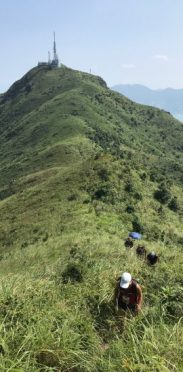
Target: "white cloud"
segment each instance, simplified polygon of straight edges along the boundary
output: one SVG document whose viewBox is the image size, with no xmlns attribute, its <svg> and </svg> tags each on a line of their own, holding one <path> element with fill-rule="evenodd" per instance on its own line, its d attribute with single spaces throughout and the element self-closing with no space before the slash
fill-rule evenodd
<svg viewBox="0 0 183 372">
<path fill-rule="evenodd" d="M 130 63 L 128 64 L 124 64 L 121 66 L 125 69 L 132 69 L 136 67 L 134 64 Z"/>
<path fill-rule="evenodd" d="M 168 56 L 166 55 L 154 55 L 153 58 L 157 60 L 167 62 L 168 60 Z"/>
</svg>

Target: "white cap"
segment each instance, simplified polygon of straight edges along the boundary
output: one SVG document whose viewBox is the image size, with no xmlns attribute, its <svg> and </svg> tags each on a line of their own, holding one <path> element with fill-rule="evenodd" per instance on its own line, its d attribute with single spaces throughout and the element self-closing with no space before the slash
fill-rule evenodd
<svg viewBox="0 0 183 372">
<path fill-rule="evenodd" d="M 120 283 L 120 287 L 123 288 L 128 288 L 132 279 L 132 277 L 130 273 L 126 272 L 124 272 L 121 277 Z"/>
</svg>

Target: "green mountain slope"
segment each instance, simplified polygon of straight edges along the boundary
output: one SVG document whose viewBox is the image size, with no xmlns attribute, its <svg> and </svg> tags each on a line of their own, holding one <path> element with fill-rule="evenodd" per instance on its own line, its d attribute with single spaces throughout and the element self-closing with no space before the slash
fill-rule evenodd
<svg viewBox="0 0 183 372">
<path fill-rule="evenodd" d="M 3 326 L 0 352 L 2 370 L 35 371 L 43 370 L 48 371 L 157 371 L 181 371 L 182 362 L 182 329 L 181 322 L 182 310 L 181 267 L 183 259 L 182 250 L 183 235 L 182 230 L 182 171 L 183 125 L 164 111 L 137 104 L 110 90 L 101 78 L 63 67 L 52 70 L 45 65 L 31 70 L 0 97 L 0 242 L 1 302 L 0 315 Z M 115 279 L 123 270 L 129 271 L 140 280 L 144 293 L 144 307 L 139 319 L 130 319 L 124 326 L 122 319 L 114 313 L 112 298 Z M 123 241 L 131 229 L 141 232 L 148 250 L 156 250 L 161 256 L 160 265 L 154 270 L 149 269 L 144 262 L 137 259 L 134 251 L 126 252 Z"/>
<path fill-rule="evenodd" d="M 10 168 L 11 177 L 18 172 L 24 174 L 31 170 L 38 170 L 43 168 L 43 164 L 50 156 L 56 156 L 55 161 L 50 160 L 51 166 L 54 161 L 56 165 L 59 150 L 63 153 L 69 139 L 83 135 L 93 140 L 104 147 L 110 145 L 118 139 L 118 149 L 125 152 L 126 146 L 131 149 L 143 152 L 153 157 L 153 166 L 161 160 L 162 166 L 167 167 L 172 171 L 171 167 L 175 169 L 175 163 L 182 173 L 181 163 L 182 159 L 180 159 L 182 147 L 182 126 L 166 113 L 162 111 L 135 104 L 108 89 L 102 79 L 86 74 L 65 68 L 50 71 L 48 67 L 34 68 L 18 82 L 16 82 L 2 98 L 0 103 L 1 123 L 1 161 L 3 173 L 3 163 L 6 168 L 6 178 L 7 176 L 7 163 Z M 162 160 L 164 156 L 169 159 Z"/>
</svg>

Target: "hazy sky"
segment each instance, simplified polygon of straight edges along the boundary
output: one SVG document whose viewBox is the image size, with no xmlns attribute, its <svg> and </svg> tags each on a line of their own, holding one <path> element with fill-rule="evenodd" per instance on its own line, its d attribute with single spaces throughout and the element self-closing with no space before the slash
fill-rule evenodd
<svg viewBox="0 0 183 372">
<path fill-rule="evenodd" d="M 61 62 L 70 67 L 84 71 L 90 71 L 94 74 L 101 75 L 109 86 L 125 83 L 139 83 L 154 88 L 163 88 L 168 87 L 183 88 L 183 0 L 0 0 L 0 33 L 1 47 L 0 70 L 0 92 L 4 92 L 16 80 L 20 78 L 30 69 L 36 65 L 38 61 L 47 60 L 48 50 L 52 53 L 53 31 L 56 32 L 57 51 Z"/>
</svg>

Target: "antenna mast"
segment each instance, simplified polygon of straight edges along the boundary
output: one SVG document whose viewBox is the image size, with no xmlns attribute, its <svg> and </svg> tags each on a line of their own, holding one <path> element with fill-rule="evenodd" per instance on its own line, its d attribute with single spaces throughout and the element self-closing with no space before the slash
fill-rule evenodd
<svg viewBox="0 0 183 372">
<path fill-rule="evenodd" d="M 59 61 L 56 49 L 55 33 L 54 31 L 53 35 L 54 33 L 53 48 L 53 57 L 52 61 L 50 57 L 50 53 L 48 50 L 48 62 L 38 62 L 38 66 L 47 65 L 51 67 L 49 68 L 57 68 L 59 65 Z"/>
<path fill-rule="evenodd" d="M 55 31 L 54 33 L 54 37 L 53 50 L 53 58 L 55 62 L 58 61 L 58 57 L 56 51 L 56 46 L 55 35 Z"/>
<path fill-rule="evenodd" d="M 50 51 L 48 51 L 48 64 L 50 65 L 51 64 Z"/>
</svg>

